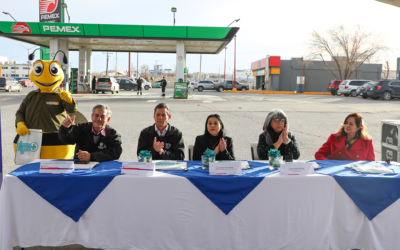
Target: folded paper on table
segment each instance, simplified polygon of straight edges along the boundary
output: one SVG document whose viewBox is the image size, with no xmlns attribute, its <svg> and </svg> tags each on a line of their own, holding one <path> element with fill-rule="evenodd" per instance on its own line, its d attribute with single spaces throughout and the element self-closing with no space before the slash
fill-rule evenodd
<svg viewBox="0 0 400 250">
<path fill-rule="evenodd" d="M 314 170 L 314 163 L 310 163 L 292 162 L 288 162 L 280 165 L 280 173 L 283 175 L 296 176 L 313 174 L 315 173 Z"/>
<path fill-rule="evenodd" d="M 59 161 L 53 160 L 55 161 L 46 161 L 40 162 L 40 168 L 39 173 L 49 173 L 53 174 L 72 173 L 74 170 L 74 162 L 72 161 Z"/>
<path fill-rule="evenodd" d="M 124 161 L 122 164 L 121 173 L 126 174 L 132 175 L 149 176 L 154 174 L 155 168 L 155 163 L 142 162 L 132 161 Z"/>
<path fill-rule="evenodd" d="M 242 163 L 239 161 L 217 161 L 219 162 L 211 163 L 209 165 L 209 174 L 212 175 L 241 175 L 242 173 Z"/>
</svg>

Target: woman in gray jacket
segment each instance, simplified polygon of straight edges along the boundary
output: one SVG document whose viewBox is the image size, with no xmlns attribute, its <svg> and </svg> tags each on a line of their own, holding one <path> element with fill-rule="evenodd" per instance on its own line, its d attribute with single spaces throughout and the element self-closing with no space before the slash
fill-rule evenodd
<svg viewBox="0 0 400 250">
<path fill-rule="evenodd" d="M 263 128 L 264 132 L 260 134 L 258 143 L 257 148 L 257 152 L 260 159 L 264 160 L 268 160 L 268 153 L 270 149 L 278 149 L 283 157 L 284 160 L 289 159 L 298 159 L 300 155 L 299 148 L 294 136 L 291 132 L 288 132 L 289 125 L 287 116 L 283 111 L 279 109 L 275 109 L 269 113 L 264 123 Z"/>
</svg>

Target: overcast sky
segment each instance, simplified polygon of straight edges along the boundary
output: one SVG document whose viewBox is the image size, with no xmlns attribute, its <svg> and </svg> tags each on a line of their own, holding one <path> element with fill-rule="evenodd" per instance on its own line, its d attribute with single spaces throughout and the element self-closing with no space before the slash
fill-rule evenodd
<svg viewBox="0 0 400 250">
<path fill-rule="evenodd" d="M 307 43 L 313 30 L 323 31 L 329 28 L 342 24 L 349 26 L 360 24 L 370 31 L 379 32 L 384 36 L 388 46 L 393 50 L 389 53 L 380 56 L 382 64 L 388 58 L 394 70 L 396 58 L 400 55 L 400 36 L 397 29 L 398 17 L 400 13 L 400 8 L 395 7 L 372 0 L 337 0 L 333 1 L 307 0 L 264 1 L 258 0 L 239 1 L 233 0 L 205 0 L 197 1 L 161 0 L 145 1 L 123 0 L 64 0 L 67 4 L 72 23 L 130 24 L 151 25 L 173 25 L 173 17 L 170 8 L 177 7 L 176 25 L 187 26 L 214 26 L 221 27 L 226 26 L 235 19 L 240 18 L 239 22 L 231 26 L 241 27 L 237 37 L 237 69 L 249 69 L 251 62 L 264 58 L 266 54 L 279 56 L 283 59 L 306 56 Z M 12 14 L 17 21 L 39 22 L 39 0 L 0 0 L 0 12 L 6 11 Z M 10 61 L 27 62 L 27 51 L 18 44 L 29 48 L 33 45 L 26 44 L 0 37 L 0 56 L 6 56 Z M 139 55 L 139 65 L 146 64 L 153 68 L 157 61 L 165 68 L 172 68 L 176 62 L 175 54 L 152 54 L 144 53 Z M 202 71 L 210 73 L 219 71 L 223 74 L 224 60 L 224 52 L 217 55 L 203 55 Z M 106 66 L 106 56 L 99 52 L 93 52 L 93 63 L 96 71 L 104 71 Z M 200 64 L 200 55 L 188 54 L 187 59 L 187 66 L 191 72 L 198 72 Z M 232 72 L 234 59 L 234 47 L 232 42 L 228 45 L 227 56 L 227 71 Z M 128 70 L 128 53 L 118 53 L 118 70 Z M 78 67 L 78 52 L 70 52 L 71 67 Z M 12 21 L 10 17 L 0 13 L 0 21 Z M 115 69 L 115 53 L 110 60 L 110 69 Z M 136 63 L 136 53 L 132 53 L 132 60 Z"/>
</svg>

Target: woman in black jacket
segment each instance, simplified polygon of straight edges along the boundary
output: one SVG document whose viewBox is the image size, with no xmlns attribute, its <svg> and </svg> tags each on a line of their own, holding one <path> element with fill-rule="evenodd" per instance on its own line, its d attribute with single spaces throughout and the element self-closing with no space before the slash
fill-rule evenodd
<svg viewBox="0 0 400 250">
<path fill-rule="evenodd" d="M 284 160 L 291 158 L 293 159 L 297 159 L 300 157 L 300 153 L 299 148 L 294 136 L 291 132 L 288 132 L 289 125 L 287 116 L 283 111 L 279 109 L 275 109 L 269 113 L 265 121 L 263 128 L 264 132 L 260 134 L 258 143 L 257 147 L 257 151 L 258 155 L 261 160 L 268 160 L 268 153 L 270 149 L 278 149 L 283 157 Z"/>
<path fill-rule="evenodd" d="M 235 160 L 233 149 L 232 138 L 225 136 L 224 126 L 219 115 L 217 114 L 213 114 L 207 117 L 205 126 L 205 130 L 204 134 L 196 137 L 195 146 L 194 144 L 193 160 L 201 160 L 201 157 L 207 148 L 213 150 L 216 154 L 216 160 Z"/>
</svg>

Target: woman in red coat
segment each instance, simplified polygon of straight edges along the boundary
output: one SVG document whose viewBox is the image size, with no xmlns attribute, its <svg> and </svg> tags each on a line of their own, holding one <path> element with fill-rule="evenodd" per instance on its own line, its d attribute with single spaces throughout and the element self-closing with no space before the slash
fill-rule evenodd
<svg viewBox="0 0 400 250">
<path fill-rule="evenodd" d="M 353 113 L 348 115 L 337 133 L 331 134 L 329 138 L 315 154 L 315 160 L 338 160 L 361 161 L 375 161 L 375 154 L 372 140 L 366 131 L 366 126 L 361 115 L 357 113 Z"/>
</svg>

